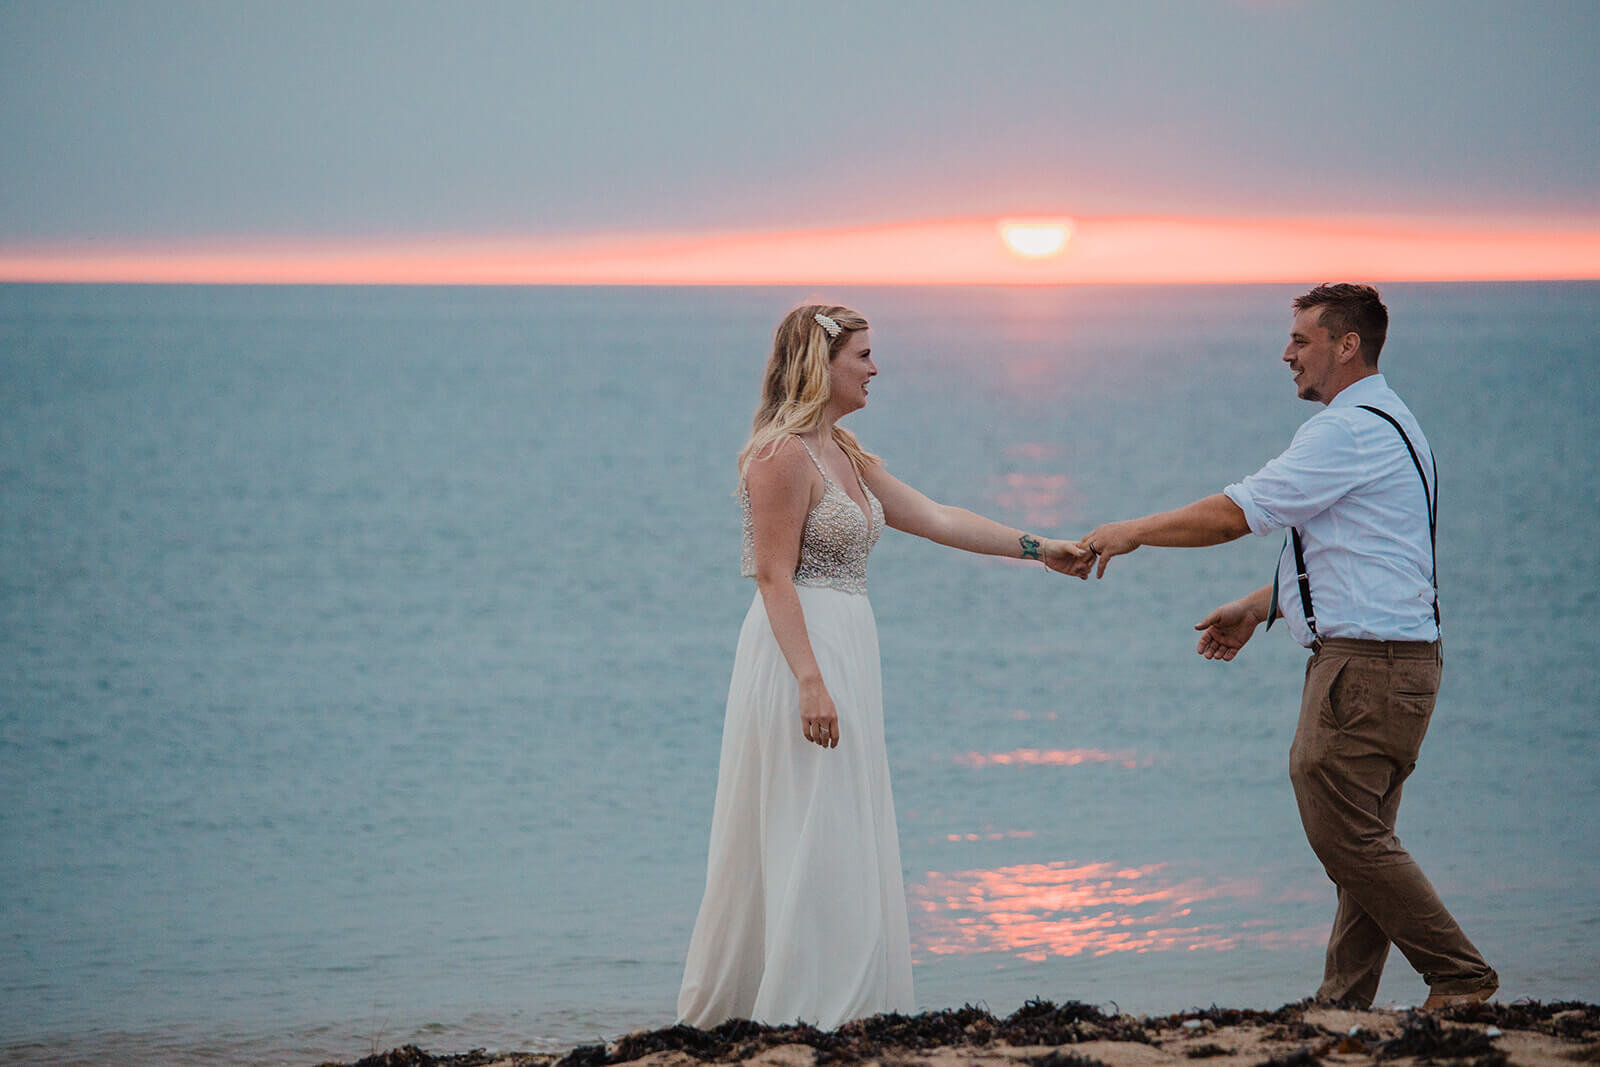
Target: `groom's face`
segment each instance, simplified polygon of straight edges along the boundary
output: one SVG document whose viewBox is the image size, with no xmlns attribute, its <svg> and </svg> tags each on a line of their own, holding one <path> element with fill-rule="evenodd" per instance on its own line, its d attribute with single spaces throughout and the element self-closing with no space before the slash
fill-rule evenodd
<svg viewBox="0 0 1600 1067">
<path fill-rule="evenodd" d="M 1290 339 L 1282 357 L 1293 373 L 1298 395 L 1301 399 L 1327 403 L 1338 390 L 1329 390 L 1337 367 L 1337 345 L 1331 334 L 1319 323 L 1322 307 L 1310 307 L 1296 313 L 1291 329 Z"/>
</svg>

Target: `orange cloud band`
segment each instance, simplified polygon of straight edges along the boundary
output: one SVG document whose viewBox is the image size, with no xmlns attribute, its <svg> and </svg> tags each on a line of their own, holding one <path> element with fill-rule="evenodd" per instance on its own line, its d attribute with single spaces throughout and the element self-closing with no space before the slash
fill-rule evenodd
<svg viewBox="0 0 1600 1067">
<path fill-rule="evenodd" d="M 82 243 L 70 246 L 0 247 L 0 281 L 301 284 L 774 285 L 808 284 L 863 285 L 1306 282 L 1338 277 L 1394 281 L 1502 281 L 1600 278 L 1600 222 L 1505 224 L 1418 221 L 1311 219 L 1078 218 L 1062 253 L 1042 259 L 1018 256 L 1001 241 L 996 219 L 954 219 L 832 230 L 688 234 L 609 235 L 586 238 L 428 238 L 351 241 L 282 240 L 128 245 Z"/>
</svg>

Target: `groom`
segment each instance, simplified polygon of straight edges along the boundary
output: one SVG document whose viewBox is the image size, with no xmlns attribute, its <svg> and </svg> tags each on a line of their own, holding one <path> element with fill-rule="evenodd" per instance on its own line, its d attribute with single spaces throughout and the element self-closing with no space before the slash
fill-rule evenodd
<svg viewBox="0 0 1600 1067">
<path fill-rule="evenodd" d="M 1231 662 L 1259 625 L 1283 618 L 1292 637 L 1311 650 L 1290 761 L 1291 779 L 1307 839 L 1339 893 L 1318 1000 L 1370 1006 L 1392 942 L 1429 984 L 1426 1010 L 1487 1000 L 1498 989 L 1498 977 L 1465 935 L 1394 833 L 1402 785 L 1414 767 L 1436 698 L 1442 664 L 1434 553 L 1436 470 L 1430 448 L 1414 416 L 1377 370 L 1389 318 L 1376 290 L 1368 285 L 1321 285 L 1294 301 L 1294 318 L 1284 358 L 1301 397 L 1326 406 L 1301 426 L 1287 450 L 1245 480 L 1178 510 L 1100 526 L 1083 539 L 1103 575 L 1110 559 L 1142 546 L 1201 547 L 1288 528 L 1273 584 L 1216 609 L 1198 625 L 1200 655 Z M 1078 567 L 1086 576 L 1092 556 Z"/>
</svg>

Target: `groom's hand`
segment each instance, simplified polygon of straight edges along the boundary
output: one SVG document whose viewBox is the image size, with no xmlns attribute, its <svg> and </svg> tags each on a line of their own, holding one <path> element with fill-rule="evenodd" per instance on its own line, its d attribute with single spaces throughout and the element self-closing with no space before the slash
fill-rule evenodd
<svg viewBox="0 0 1600 1067">
<path fill-rule="evenodd" d="M 1129 553 L 1138 548 L 1140 543 L 1134 535 L 1134 524 L 1131 520 L 1102 524 L 1080 540 L 1083 546 L 1093 553 L 1098 562 L 1097 578 L 1103 577 L 1110 559 L 1115 556 Z"/>
<path fill-rule="evenodd" d="M 1261 621 L 1254 613 L 1247 598 L 1220 606 L 1194 628 L 1203 632 L 1197 645 L 1197 653 L 1205 658 L 1231 661 L 1250 638 Z"/>
<path fill-rule="evenodd" d="M 1086 580 L 1093 565 L 1094 556 L 1078 542 L 1051 538 L 1043 541 L 1041 547 L 1041 558 L 1049 570 Z"/>
</svg>

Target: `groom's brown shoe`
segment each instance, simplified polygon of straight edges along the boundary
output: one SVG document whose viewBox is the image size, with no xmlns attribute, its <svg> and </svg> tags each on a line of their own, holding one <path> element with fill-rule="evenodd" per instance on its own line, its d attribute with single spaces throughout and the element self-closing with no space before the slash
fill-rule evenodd
<svg viewBox="0 0 1600 1067">
<path fill-rule="evenodd" d="M 1435 1011 L 1451 1007 L 1475 1004 L 1487 1001 L 1497 992 L 1497 985 L 1467 993 L 1455 994 L 1430 994 L 1422 1006 L 1423 1010 Z"/>
</svg>

